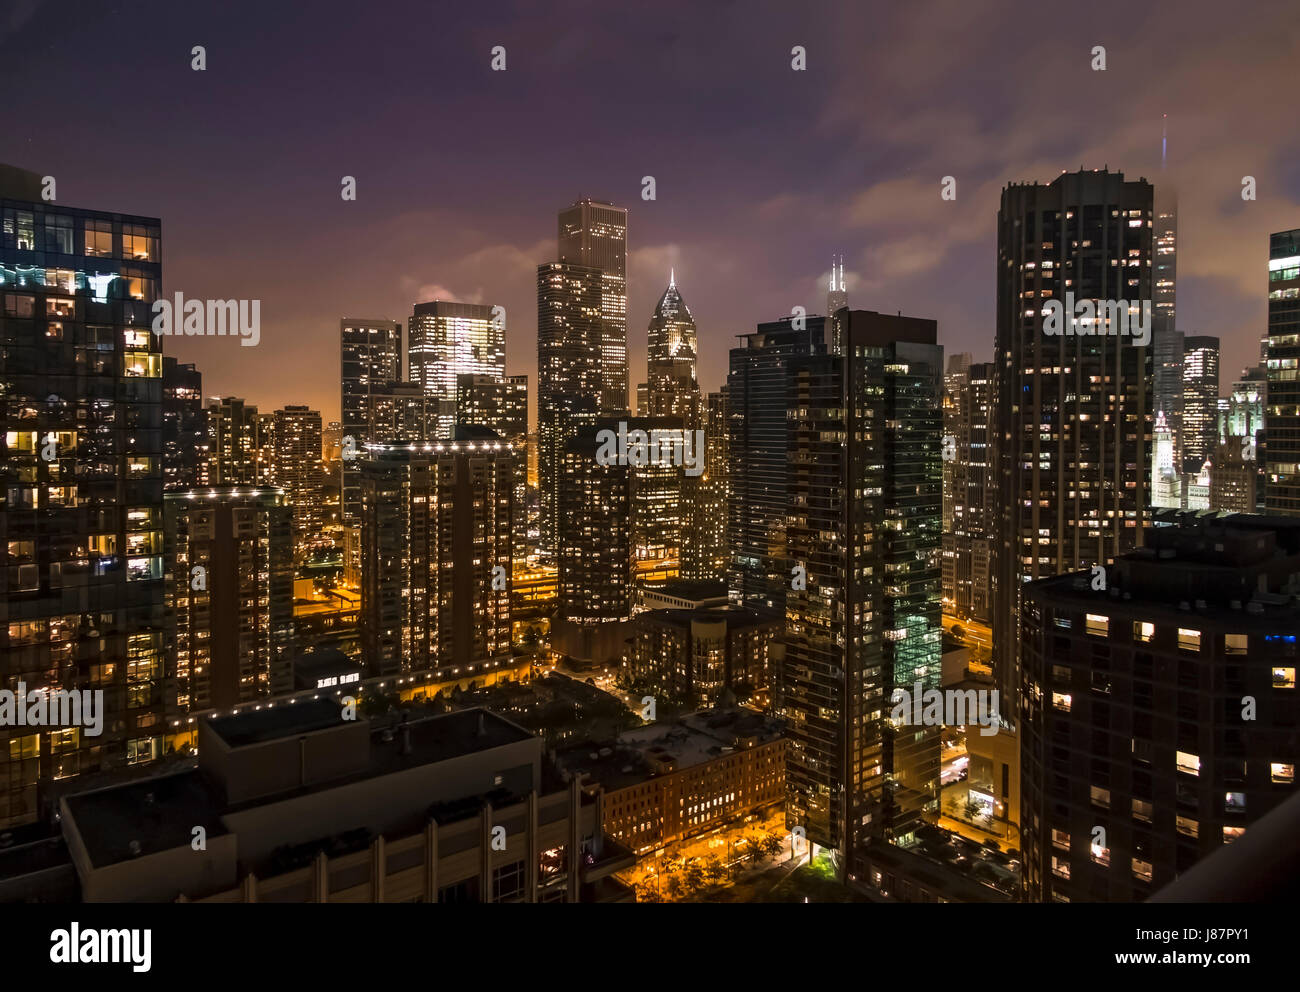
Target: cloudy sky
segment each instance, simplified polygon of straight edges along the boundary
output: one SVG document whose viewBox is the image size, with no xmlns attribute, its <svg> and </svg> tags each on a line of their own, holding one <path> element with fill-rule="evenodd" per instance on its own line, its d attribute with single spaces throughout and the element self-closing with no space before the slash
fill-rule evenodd
<svg viewBox="0 0 1300 992">
<path fill-rule="evenodd" d="M 1254 360 L 1265 325 L 1268 233 L 1300 226 L 1300 135 L 1295 126 L 1300 23 L 1294 2 L 1172 0 L 1085 3 L 694 0 L 667 3 L 316 1 L 310 3 L 12 0 L 0 14 L 0 55 L 7 99 L 0 101 L 0 160 L 55 177 L 60 203 L 162 217 L 164 291 L 193 297 L 262 299 L 261 345 L 244 349 L 235 338 L 169 338 L 165 351 L 200 366 L 207 395 L 240 395 L 264 408 L 304 402 L 338 417 L 338 318 L 347 315 L 408 320 L 413 302 L 446 297 L 507 307 L 509 372 L 535 374 L 535 266 L 555 257 L 556 211 L 583 194 L 629 207 L 631 381 L 643 379 L 646 323 L 672 268 L 700 329 L 702 387 L 718 388 L 735 335 L 800 306 L 822 313 L 831 253 L 844 253 L 851 306 L 936 319 L 946 348 L 992 358 L 996 208 L 1007 181 L 1049 181 L 1065 170 L 1105 167 L 1179 188 L 1178 322 L 1181 330 L 1223 338 L 1223 385 Z M 1160 172 L 1161 114 L 1168 114 L 1169 166 Z M 357 201 L 340 199 L 342 176 L 357 177 Z M 507 48 L 507 71 L 490 70 L 494 45 Z M 1242 177 L 1256 177 L 1258 200 L 1241 200 Z M 206 46 L 207 71 L 191 70 L 193 46 Z M 941 178 L 956 177 L 957 200 L 940 199 Z M 807 71 L 791 70 L 793 46 L 807 49 Z M 644 175 L 656 177 L 657 200 L 640 199 Z M 1106 47 L 1106 71 L 1091 69 L 1093 46 Z"/>
</svg>

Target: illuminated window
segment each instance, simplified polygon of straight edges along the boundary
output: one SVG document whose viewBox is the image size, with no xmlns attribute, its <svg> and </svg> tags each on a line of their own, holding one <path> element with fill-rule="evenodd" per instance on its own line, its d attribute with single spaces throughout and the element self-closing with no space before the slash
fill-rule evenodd
<svg viewBox="0 0 1300 992">
<path fill-rule="evenodd" d="M 1244 835 L 1245 828 L 1241 827 L 1225 826 L 1223 829 L 1223 843 L 1228 844 Z"/>
<path fill-rule="evenodd" d="M 1132 871 L 1135 877 L 1147 882 L 1152 881 L 1153 872 L 1151 863 L 1132 857 L 1131 862 Z"/>
<path fill-rule="evenodd" d="M 1294 781 L 1294 763 L 1271 763 L 1271 778 L 1272 782 L 1282 784 L 1292 784 Z"/>
<path fill-rule="evenodd" d="M 1086 614 L 1086 632 L 1091 635 L 1105 637 L 1108 633 L 1109 621 L 1108 617 L 1098 615 Z"/>
<path fill-rule="evenodd" d="M 1061 849 L 1068 850 L 1070 846 L 1070 834 L 1061 830 L 1053 828 L 1051 832 L 1052 842 L 1053 846 Z"/>
<path fill-rule="evenodd" d="M 1090 856 L 1092 861 L 1104 867 L 1108 867 L 1110 863 L 1110 851 L 1109 847 L 1102 847 L 1094 842 L 1090 847 Z"/>
<path fill-rule="evenodd" d="M 1176 751 L 1176 764 L 1177 770 L 1195 776 L 1199 776 L 1200 763 L 1199 756 L 1181 751 Z"/>
<path fill-rule="evenodd" d="M 1103 808 L 1109 809 L 1111 800 L 1110 791 L 1109 789 L 1096 786 L 1090 786 L 1090 792 L 1091 800 L 1093 804 Z"/>
<path fill-rule="evenodd" d="M 1070 879 L 1070 865 L 1068 861 L 1053 854 L 1051 861 L 1051 869 L 1052 873 L 1066 880 Z"/>
<path fill-rule="evenodd" d="M 1057 692 L 1052 692 L 1052 703 L 1055 708 L 1063 712 L 1070 712 L 1072 699 L 1071 695 Z"/>
<path fill-rule="evenodd" d="M 1176 828 L 1178 832 L 1187 836 L 1194 838 L 1198 838 L 1199 828 L 1198 821 L 1194 819 L 1182 816 L 1176 816 Z"/>
<path fill-rule="evenodd" d="M 1135 798 L 1132 801 L 1132 814 L 1134 818 L 1148 823 L 1152 822 L 1153 805 L 1149 802 Z"/>
<path fill-rule="evenodd" d="M 1178 645 L 1180 649 L 1190 651 L 1200 651 L 1201 631 L 1179 628 L 1178 633 Z"/>
<path fill-rule="evenodd" d="M 1155 632 L 1154 624 L 1145 622 L 1133 622 L 1133 633 L 1135 641 L 1146 642 L 1153 641 Z"/>
<path fill-rule="evenodd" d="M 1227 634 L 1225 637 L 1225 654 L 1230 655 L 1243 655 L 1247 654 L 1248 642 L 1248 637 L 1244 634 Z"/>
<path fill-rule="evenodd" d="M 1295 669 L 1292 667 L 1283 668 L 1279 667 L 1273 667 L 1272 679 L 1274 688 L 1282 688 L 1291 689 L 1295 688 Z"/>
<path fill-rule="evenodd" d="M 1246 809 L 1246 797 L 1244 793 L 1236 792 L 1226 792 L 1225 797 L 1224 808 L 1226 812 L 1244 812 Z"/>
</svg>

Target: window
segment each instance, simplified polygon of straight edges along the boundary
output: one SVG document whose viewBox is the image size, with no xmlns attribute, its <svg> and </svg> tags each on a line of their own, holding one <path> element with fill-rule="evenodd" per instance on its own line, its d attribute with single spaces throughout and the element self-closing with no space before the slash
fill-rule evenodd
<svg viewBox="0 0 1300 992">
<path fill-rule="evenodd" d="M 1053 855 L 1051 859 L 1051 872 L 1061 878 L 1068 880 L 1070 877 L 1070 865 L 1067 859 Z"/>
<path fill-rule="evenodd" d="M 1290 784 L 1294 783 L 1294 763 L 1277 763 L 1275 762 L 1270 764 L 1271 772 L 1271 779 L 1273 783 L 1284 784 Z"/>
<path fill-rule="evenodd" d="M 1090 857 L 1093 862 L 1104 867 L 1109 867 L 1110 863 L 1110 851 L 1109 847 L 1102 847 L 1094 842 L 1090 847 Z"/>
<path fill-rule="evenodd" d="M 510 864 L 493 869 L 492 878 L 492 902 L 498 902 L 508 901 L 520 898 L 523 894 L 524 886 L 524 861 L 520 860 Z"/>
<path fill-rule="evenodd" d="M 1110 789 L 1094 786 L 1090 786 L 1090 792 L 1091 800 L 1093 804 L 1106 809 L 1110 808 Z"/>
<path fill-rule="evenodd" d="M 1192 838 L 1197 838 L 1199 830 L 1198 820 L 1182 816 L 1176 816 L 1176 828 L 1178 832 Z"/>
<path fill-rule="evenodd" d="M 1148 882 L 1152 881 L 1153 870 L 1151 863 L 1132 857 L 1131 862 L 1132 872 L 1135 877 L 1143 881 Z"/>
<path fill-rule="evenodd" d="M 1153 806 L 1150 802 L 1134 798 L 1132 801 L 1132 814 L 1134 818 L 1150 824 L 1152 819 Z"/>
<path fill-rule="evenodd" d="M 1178 629 L 1178 645 L 1181 650 L 1194 651 L 1200 651 L 1201 635 L 1200 631 L 1182 628 Z"/>
<path fill-rule="evenodd" d="M 1227 634 L 1225 637 L 1225 655 L 1246 655 L 1248 652 L 1248 636 L 1244 634 Z"/>
<path fill-rule="evenodd" d="M 1225 797 L 1224 808 L 1226 812 L 1244 812 L 1246 809 L 1246 797 L 1244 793 L 1236 792 L 1226 792 Z"/>
<path fill-rule="evenodd" d="M 105 220 L 86 220 L 84 225 L 85 245 L 85 254 L 89 256 L 108 256 L 112 254 L 113 238 L 111 221 Z"/>
<path fill-rule="evenodd" d="M 1133 632 L 1134 640 L 1141 642 L 1150 642 L 1154 639 L 1155 631 L 1154 624 L 1145 622 L 1133 622 Z"/>
<path fill-rule="evenodd" d="M 1070 712 L 1071 708 L 1072 699 L 1071 695 L 1057 692 L 1052 692 L 1052 703 L 1054 708 L 1066 713 Z"/>
<path fill-rule="evenodd" d="M 1295 668 L 1287 668 L 1273 667 L 1272 679 L 1274 688 L 1294 689 L 1296 684 L 1295 679 Z"/>
<path fill-rule="evenodd" d="M 1105 616 L 1090 614 L 1086 614 L 1086 632 L 1091 635 L 1103 637 L 1108 636 L 1109 619 Z"/>
<path fill-rule="evenodd" d="M 1053 846 L 1064 850 L 1068 850 L 1070 846 L 1070 837 L 1069 833 L 1053 828 L 1051 832 L 1052 842 Z"/>
<path fill-rule="evenodd" d="M 1225 826 L 1223 829 L 1223 840 L 1224 844 L 1229 844 L 1244 835 L 1245 828 L 1239 827 Z"/>
</svg>

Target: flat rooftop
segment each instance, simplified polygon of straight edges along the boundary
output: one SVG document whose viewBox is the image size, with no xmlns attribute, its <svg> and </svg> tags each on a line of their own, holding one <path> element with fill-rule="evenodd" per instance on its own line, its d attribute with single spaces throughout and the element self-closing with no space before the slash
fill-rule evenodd
<svg viewBox="0 0 1300 992">
<path fill-rule="evenodd" d="M 194 827 L 204 827 L 208 840 L 228 833 L 219 818 L 220 800 L 198 771 L 191 770 L 71 796 L 65 800 L 93 866 L 101 867 L 190 844 Z"/>
<path fill-rule="evenodd" d="M 208 725 L 232 749 L 328 729 L 343 723 L 340 705 L 328 698 L 287 703 L 261 709 L 251 709 L 227 716 L 208 718 Z"/>
</svg>

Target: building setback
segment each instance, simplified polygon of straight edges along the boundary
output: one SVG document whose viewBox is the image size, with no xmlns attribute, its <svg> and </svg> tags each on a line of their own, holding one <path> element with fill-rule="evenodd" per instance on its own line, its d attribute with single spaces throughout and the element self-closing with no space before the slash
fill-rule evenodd
<svg viewBox="0 0 1300 992">
<path fill-rule="evenodd" d="M 1103 591 L 1091 571 L 1041 580 L 1026 588 L 1022 636 L 1022 830 L 1026 891 L 1033 900 L 1141 902 L 1294 794 L 1300 703 L 1296 688 L 1297 638 L 1300 628 L 1300 524 L 1282 518 L 1162 511 L 1144 546 L 1110 565 Z"/>
</svg>

